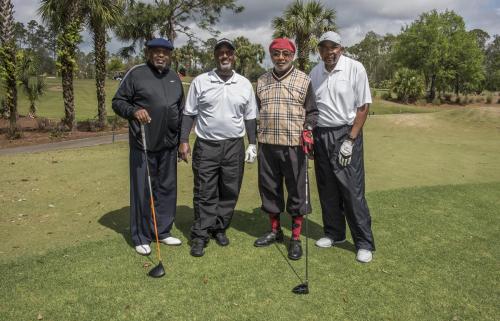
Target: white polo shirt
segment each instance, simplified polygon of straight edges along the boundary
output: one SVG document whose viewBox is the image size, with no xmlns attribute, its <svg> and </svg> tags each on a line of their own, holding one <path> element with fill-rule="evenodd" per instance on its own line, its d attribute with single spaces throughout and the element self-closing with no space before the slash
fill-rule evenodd
<svg viewBox="0 0 500 321">
<path fill-rule="evenodd" d="M 192 82 L 189 89 L 184 110 L 184 115 L 197 115 L 195 127 L 195 132 L 198 137 L 209 140 L 222 140 L 232 138 L 243 137 L 245 134 L 245 127 L 244 120 L 256 119 L 257 108 L 254 90 L 249 80 L 233 71 L 233 76 L 225 82 L 213 70 L 197 76 Z"/>
<path fill-rule="evenodd" d="M 335 127 L 345 125 L 352 125 L 355 118 L 357 109 L 365 104 L 371 104 L 372 100 L 366 71 L 363 65 L 357 61 L 342 55 L 333 70 L 329 73 L 326 69 L 323 61 L 317 64 L 311 71 L 310 76 L 312 85 L 315 92 L 317 105 L 319 112 L 317 127 Z"/>
</svg>

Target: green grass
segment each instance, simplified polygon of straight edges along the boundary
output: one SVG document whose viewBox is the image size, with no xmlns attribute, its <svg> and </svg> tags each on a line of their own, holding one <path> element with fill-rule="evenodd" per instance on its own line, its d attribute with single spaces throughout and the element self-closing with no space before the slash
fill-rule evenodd
<svg viewBox="0 0 500 321">
<path fill-rule="evenodd" d="M 382 115 L 369 118 L 365 131 L 365 158 L 367 177 L 367 197 L 372 215 L 377 250 L 373 263 L 364 266 L 355 262 L 352 241 L 342 247 L 325 250 L 310 245 L 311 293 L 307 296 L 294 296 L 289 290 L 298 283 L 275 247 L 257 249 L 252 246 L 254 239 L 267 229 L 268 222 L 259 212 L 256 164 L 247 165 L 241 195 L 229 234 L 232 244 L 224 249 L 211 242 L 204 258 L 191 258 L 187 244 L 176 248 L 161 246 L 168 276 L 159 280 L 148 279 L 143 263 L 156 264 L 149 259 L 136 255 L 128 243 L 128 147 L 124 143 L 72 150 L 0 157 L 0 165 L 4 170 L 0 179 L 0 231 L 2 238 L 0 245 L 0 320 L 31 320 L 41 314 L 44 320 L 146 320 L 150 319 L 195 320 L 495 320 L 499 314 L 500 293 L 498 268 L 500 263 L 499 237 L 500 175 L 499 112 L 493 108 L 469 108 L 426 114 L 404 115 Z M 186 242 L 192 220 L 192 175 L 190 165 L 179 164 L 178 214 L 174 233 Z M 314 176 L 311 169 L 313 215 L 309 227 L 312 240 L 321 237 L 321 217 Z M 304 260 L 293 264 L 302 274 Z M 288 218 L 285 233 L 290 234 Z"/>
<path fill-rule="evenodd" d="M 76 117 L 78 121 L 97 118 L 97 102 L 95 81 L 92 79 L 77 79 L 74 81 L 75 101 L 75 109 Z M 64 107 L 62 93 L 61 78 L 47 78 L 47 89 L 45 93 L 36 104 L 38 116 L 42 117 L 46 117 L 50 119 L 61 119 L 64 115 Z M 111 107 L 111 101 L 119 85 L 119 81 L 107 79 L 105 88 L 106 92 L 106 108 L 108 116 L 115 115 Z M 29 101 L 20 87 L 19 89 L 18 110 L 21 115 L 27 115 L 29 111 Z M 184 86 L 186 95 L 188 87 Z"/>
</svg>

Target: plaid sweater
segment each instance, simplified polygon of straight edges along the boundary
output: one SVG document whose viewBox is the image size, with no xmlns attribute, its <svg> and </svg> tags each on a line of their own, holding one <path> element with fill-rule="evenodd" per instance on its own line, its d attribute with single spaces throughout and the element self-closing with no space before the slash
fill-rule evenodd
<svg viewBox="0 0 500 321">
<path fill-rule="evenodd" d="M 279 78 L 271 71 L 264 74 L 258 80 L 256 90 L 256 94 L 259 107 L 259 119 L 258 142 L 260 143 L 289 146 L 299 146 L 302 132 L 306 121 L 306 108 L 308 115 L 308 119 L 307 123 L 313 128 L 316 124 L 317 116 L 318 112 L 316 107 L 314 93 L 311 86 L 309 76 L 294 67 L 286 74 Z"/>
</svg>

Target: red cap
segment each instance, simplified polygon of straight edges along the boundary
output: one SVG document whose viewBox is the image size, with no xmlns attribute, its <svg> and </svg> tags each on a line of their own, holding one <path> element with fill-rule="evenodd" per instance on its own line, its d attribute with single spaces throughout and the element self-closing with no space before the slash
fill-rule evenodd
<svg viewBox="0 0 500 321">
<path fill-rule="evenodd" d="M 271 51 L 274 49 L 279 49 L 283 50 L 285 49 L 289 50 L 294 53 L 295 53 L 296 49 L 294 43 L 290 40 L 286 38 L 275 38 L 271 43 L 269 47 L 269 51 Z"/>
</svg>

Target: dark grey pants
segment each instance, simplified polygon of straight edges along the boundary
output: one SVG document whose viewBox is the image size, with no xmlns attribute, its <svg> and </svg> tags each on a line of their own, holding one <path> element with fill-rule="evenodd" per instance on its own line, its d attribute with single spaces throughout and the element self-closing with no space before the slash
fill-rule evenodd
<svg viewBox="0 0 500 321">
<path fill-rule="evenodd" d="M 261 208 L 265 213 L 276 214 L 283 212 L 285 210 L 284 189 L 283 182 L 285 183 L 287 192 L 286 210 L 290 215 L 295 216 L 309 214 L 311 211 L 310 200 L 306 203 L 306 156 L 300 146 L 286 146 L 266 144 L 259 144 L 258 159 L 258 172 L 259 190 L 262 202 Z M 310 195 L 309 190 L 307 195 Z"/>
<path fill-rule="evenodd" d="M 177 148 L 163 150 L 159 152 L 148 152 L 148 158 L 153 194 L 159 239 L 163 239 L 170 236 L 170 232 L 176 215 L 177 179 Z M 149 244 L 155 239 L 153 222 L 151 210 L 149 202 L 150 198 L 147 177 L 145 158 L 144 152 L 134 148 L 130 148 L 130 224 L 132 241 L 134 245 Z"/>
<path fill-rule="evenodd" d="M 375 250 L 375 246 L 371 226 L 371 217 L 365 197 L 365 179 L 363 153 L 363 137 L 361 132 L 354 144 L 351 163 L 343 168 L 338 162 L 338 156 L 341 145 L 350 131 L 350 126 L 343 126 L 334 128 L 318 127 L 314 130 L 314 146 L 315 168 L 318 189 L 322 211 L 322 215 L 325 235 L 337 241 L 345 239 L 346 219 L 349 226 L 353 240 L 357 249 Z"/>
<path fill-rule="evenodd" d="M 204 140 L 197 137 L 193 150 L 192 165 L 194 180 L 194 195 L 193 199 L 194 213 L 194 221 L 191 230 L 191 239 L 199 238 L 205 240 L 209 239 L 209 233 L 213 233 L 225 231 L 229 227 L 240 192 L 244 170 L 244 159 L 245 155 L 243 138 L 230 139 L 219 141 Z"/>
</svg>

